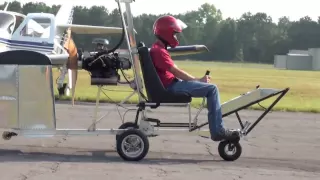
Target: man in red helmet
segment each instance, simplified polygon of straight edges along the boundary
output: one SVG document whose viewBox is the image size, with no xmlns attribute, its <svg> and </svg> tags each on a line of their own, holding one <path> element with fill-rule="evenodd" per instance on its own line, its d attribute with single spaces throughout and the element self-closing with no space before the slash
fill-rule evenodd
<svg viewBox="0 0 320 180">
<path fill-rule="evenodd" d="M 231 140 L 239 138 L 239 134 L 238 132 L 225 129 L 223 125 L 220 101 L 219 92 L 217 86 L 209 83 L 211 78 L 207 75 L 201 78 L 197 78 L 189 74 L 176 66 L 167 50 L 168 45 L 173 48 L 179 45 L 179 42 L 175 34 L 181 33 L 184 28 L 188 27 L 183 22 L 171 16 L 162 16 L 155 21 L 153 28 L 154 34 L 158 40 L 151 46 L 150 54 L 159 77 L 165 88 L 170 91 L 175 92 L 182 92 L 190 94 L 193 97 L 207 97 L 208 119 L 211 136 L 212 141 Z"/>
</svg>

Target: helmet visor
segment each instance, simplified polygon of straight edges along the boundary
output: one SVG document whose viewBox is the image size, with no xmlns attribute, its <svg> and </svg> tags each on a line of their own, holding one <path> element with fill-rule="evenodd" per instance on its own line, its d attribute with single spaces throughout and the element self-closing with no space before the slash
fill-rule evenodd
<svg viewBox="0 0 320 180">
<path fill-rule="evenodd" d="M 177 24 L 182 30 L 187 28 L 188 27 L 184 22 L 179 19 L 177 19 Z"/>
</svg>

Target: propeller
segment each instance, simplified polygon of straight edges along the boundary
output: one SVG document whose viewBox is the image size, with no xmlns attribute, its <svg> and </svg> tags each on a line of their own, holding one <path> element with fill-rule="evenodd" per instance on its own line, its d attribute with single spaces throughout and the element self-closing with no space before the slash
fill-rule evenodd
<svg viewBox="0 0 320 180">
<path fill-rule="evenodd" d="M 67 66 L 69 78 L 69 82 L 70 80 L 71 77 L 71 89 L 72 101 L 72 105 L 74 105 L 75 91 L 76 84 L 78 75 L 78 55 L 77 48 L 71 36 L 71 30 L 69 27 L 67 30 L 66 40 L 64 44 L 64 48 L 66 49 L 69 54 L 69 57 L 67 62 Z"/>
</svg>

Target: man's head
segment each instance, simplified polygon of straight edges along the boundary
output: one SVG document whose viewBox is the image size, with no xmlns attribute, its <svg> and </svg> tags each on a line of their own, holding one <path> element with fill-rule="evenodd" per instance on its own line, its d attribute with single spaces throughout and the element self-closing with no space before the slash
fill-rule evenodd
<svg viewBox="0 0 320 180">
<path fill-rule="evenodd" d="M 180 20 L 175 18 L 172 16 L 166 15 L 168 16 L 163 16 L 157 19 L 154 24 L 153 27 L 153 32 L 155 36 L 167 46 L 168 45 L 172 48 L 173 48 L 179 45 L 179 42 L 176 36 L 177 33 L 181 33 L 183 29 L 184 29 L 188 26 Z"/>
</svg>

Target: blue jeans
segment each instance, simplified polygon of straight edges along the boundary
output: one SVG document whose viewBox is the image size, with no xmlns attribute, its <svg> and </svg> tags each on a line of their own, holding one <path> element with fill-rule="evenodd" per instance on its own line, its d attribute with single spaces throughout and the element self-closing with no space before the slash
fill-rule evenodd
<svg viewBox="0 0 320 180">
<path fill-rule="evenodd" d="M 221 129 L 222 131 L 223 125 L 221 108 L 219 92 L 217 86 L 213 84 L 205 83 L 197 81 L 184 81 L 180 80 L 178 81 L 173 83 L 167 87 L 167 91 L 168 90 L 175 93 L 180 93 L 178 92 L 186 93 L 190 94 L 193 97 L 197 97 L 201 98 L 206 97 L 207 101 L 208 115 L 208 120 L 211 136 L 216 135 L 218 134 Z"/>
</svg>

